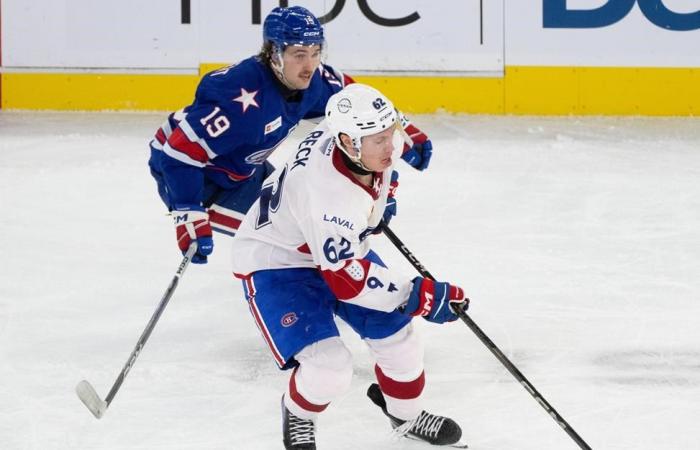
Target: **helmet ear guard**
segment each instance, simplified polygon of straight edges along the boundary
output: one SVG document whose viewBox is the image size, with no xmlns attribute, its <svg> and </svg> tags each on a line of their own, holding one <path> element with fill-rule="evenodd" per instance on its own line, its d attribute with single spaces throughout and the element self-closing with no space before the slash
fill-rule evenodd
<svg viewBox="0 0 700 450">
<path fill-rule="evenodd" d="M 326 121 L 340 149 L 356 164 L 365 169 L 361 161 L 362 137 L 373 135 L 395 126 L 397 119 L 397 113 L 392 102 L 379 91 L 369 86 L 358 83 L 354 83 L 347 86 L 341 91 L 331 96 L 326 106 Z M 340 133 L 348 135 L 357 154 L 353 155 L 342 143 L 340 139 Z"/>
</svg>

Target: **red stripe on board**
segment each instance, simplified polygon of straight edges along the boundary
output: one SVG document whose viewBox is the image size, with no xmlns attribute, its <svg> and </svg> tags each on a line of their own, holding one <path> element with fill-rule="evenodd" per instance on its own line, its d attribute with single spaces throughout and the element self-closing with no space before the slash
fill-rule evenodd
<svg viewBox="0 0 700 450">
<path fill-rule="evenodd" d="M 319 413 L 323 411 L 327 408 L 329 404 L 321 405 L 314 404 L 305 399 L 298 391 L 296 385 L 295 378 L 297 371 L 298 367 L 294 369 L 294 370 L 290 378 L 289 385 L 290 396 L 293 401 L 304 410 L 316 413 Z"/>
<path fill-rule="evenodd" d="M 375 364 L 375 373 L 382 392 L 388 396 L 398 399 L 408 400 L 417 398 L 422 393 L 425 383 L 425 376 L 423 371 L 421 375 L 413 381 L 405 382 L 396 381 L 384 374 L 379 366 Z"/>
<path fill-rule="evenodd" d="M 171 135 L 167 141 L 173 149 L 185 154 L 194 160 L 203 163 L 207 162 L 209 158 L 205 150 L 202 146 L 195 142 L 190 141 L 183 131 L 178 127 Z"/>
<path fill-rule="evenodd" d="M 230 228 L 237 231 L 241 224 L 241 220 L 234 218 L 218 212 L 214 210 L 208 210 L 209 218 L 210 222 L 216 224 L 222 225 L 226 227 Z"/>
</svg>

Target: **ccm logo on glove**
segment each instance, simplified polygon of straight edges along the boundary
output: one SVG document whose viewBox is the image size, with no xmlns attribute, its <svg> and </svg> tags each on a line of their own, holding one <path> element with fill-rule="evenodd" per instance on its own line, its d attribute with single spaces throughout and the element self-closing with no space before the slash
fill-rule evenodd
<svg viewBox="0 0 700 450">
<path fill-rule="evenodd" d="M 461 304 L 463 309 L 468 306 L 470 300 L 465 297 L 462 288 L 443 282 L 439 282 L 417 276 L 413 281 L 413 287 L 403 312 L 413 316 L 422 316 L 427 320 L 436 323 L 442 323 L 455 320 L 459 317 L 452 311 L 451 304 Z"/>
<path fill-rule="evenodd" d="M 193 210 L 177 210 L 172 212 L 175 227 L 178 246 L 184 255 L 192 242 L 196 240 L 197 246 L 197 251 L 192 258 L 192 263 L 202 264 L 207 262 L 207 256 L 212 253 L 213 247 L 212 230 L 209 221 L 208 214 L 202 209 L 198 208 Z"/>
</svg>

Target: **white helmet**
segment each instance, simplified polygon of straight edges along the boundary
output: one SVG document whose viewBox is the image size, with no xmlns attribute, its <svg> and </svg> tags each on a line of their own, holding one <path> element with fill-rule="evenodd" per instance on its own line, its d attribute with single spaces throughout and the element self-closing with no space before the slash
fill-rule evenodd
<svg viewBox="0 0 700 450">
<path fill-rule="evenodd" d="M 326 106 L 326 120 L 330 130 L 338 143 L 341 144 L 338 135 L 342 133 L 347 135 L 351 138 L 353 146 L 359 151 L 357 156 L 350 155 L 343 145 L 338 145 L 355 163 L 363 167 L 360 161 L 361 153 L 361 137 L 376 134 L 394 126 L 397 120 L 397 114 L 392 102 L 379 91 L 369 86 L 358 83 L 352 83 L 331 97 Z"/>
</svg>

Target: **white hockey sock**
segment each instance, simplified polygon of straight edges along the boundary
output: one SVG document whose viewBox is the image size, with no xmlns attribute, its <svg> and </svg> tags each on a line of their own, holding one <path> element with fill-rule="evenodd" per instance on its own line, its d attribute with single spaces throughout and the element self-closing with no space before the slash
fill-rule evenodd
<svg viewBox="0 0 700 450">
<path fill-rule="evenodd" d="M 290 378 L 285 397 L 285 404 L 292 413 L 301 418 L 312 420 L 327 407 L 330 403 L 348 390 L 352 377 L 352 359 L 349 351 L 338 337 L 332 337 L 315 343 L 306 347 L 294 357 L 300 364 Z"/>
</svg>

